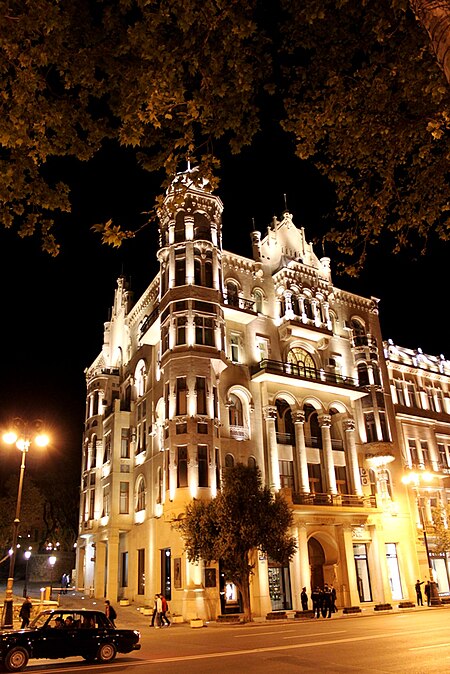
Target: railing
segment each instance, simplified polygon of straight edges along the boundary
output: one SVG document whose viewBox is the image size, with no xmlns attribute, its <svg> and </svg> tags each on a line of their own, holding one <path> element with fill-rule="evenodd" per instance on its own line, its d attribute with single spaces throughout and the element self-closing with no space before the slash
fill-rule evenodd
<svg viewBox="0 0 450 674">
<path fill-rule="evenodd" d="M 256 301 L 252 300 L 247 300 L 238 296 L 232 295 L 228 296 L 224 296 L 224 304 L 228 306 L 240 309 L 247 311 L 255 311 L 254 306 Z"/>
<path fill-rule="evenodd" d="M 293 503 L 299 505 L 318 505 L 340 507 L 377 508 L 376 497 L 374 496 L 362 496 L 343 494 L 311 493 L 292 493 L 292 499 Z"/>
<path fill-rule="evenodd" d="M 295 446 L 295 434 L 291 433 L 286 433 L 276 432 L 276 439 L 279 444 L 291 445 Z M 314 436 L 305 437 L 305 446 L 312 448 L 322 448 L 322 439 Z M 344 450 L 343 441 L 340 439 L 333 439 L 332 437 L 331 441 L 333 450 Z"/>
<path fill-rule="evenodd" d="M 247 428 L 240 426 L 230 425 L 230 437 L 231 437 L 236 440 L 240 441 L 247 440 L 249 437 L 249 433 Z"/>
<path fill-rule="evenodd" d="M 352 346 L 355 347 L 366 346 L 377 349 L 377 344 L 375 338 L 369 335 L 357 335 L 352 338 Z"/>
<path fill-rule="evenodd" d="M 145 319 L 142 325 L 140 330 L 141 332 L 141 336 L 143 335 L 154 321 L 155 321 L 159 314 L 160 310 L 159 304 Z"/>
<path fill-rule="evenodd" d="M 251 374 L 254 375 L 263 370 L 269 373 L 275 374 L 279 374 L 305 380 L 307 379 L 316 382 L 329 384 L 349 386 L 349 387 L 358 388 L 358 384 L 357 380 L 351 377 L 345 377 L 339 374 L 326 372 L 318 369 L 285 362 L 264 359 L 257 364 L 251 367 Z"/>
</svg>

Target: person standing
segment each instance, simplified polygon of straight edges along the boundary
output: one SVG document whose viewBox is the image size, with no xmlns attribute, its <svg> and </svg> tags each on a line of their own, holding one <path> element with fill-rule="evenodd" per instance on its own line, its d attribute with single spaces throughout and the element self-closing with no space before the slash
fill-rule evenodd
<svg viewBox="0 0 450 674">
<path fill-rule="evenodd" d="M 155 594 L 154 601 L 153 609 L 152 618 L 150 626 L 155 628 L 155 620 L 156 622 L 156 626 L 160 626 L 159 625 L 157 618 L 157 602 L 158 594 Z"/>
<path fill-rule="evenodd" d="M 31 597 L 27 596 L 20 609 L 19 616 L 22 620 L 21 629 L 25 629 L 29 625 L 30 621 L 31 611 L 32 607 L 32 603 L 30 598 Z"/>
<path fill-rule="evenodd" d="M 109 600 L 105 600 L 105 613 L 107 617 L 110 621 L 112 624 L 114 628 L 115 626 L 115 621 L 117 617 L 117 614 L 113 606 L 111 605 Z"/>
<path fill-rule="evenodd" d="M 300 594 L 302 609 L 303 611 L 307 611 L 308 609 L 308 596 L 306 591 L 306 587 L 303 587 L 302 589 L 301 596 Z"/>
<path fill-rule="evenodd" d="M 166 614 L 166 613 L 168 609 L 168 604 L 166 599 L 164 595 L 160 593 L 161 602 L 162 606 L 161 615 L 161 625 L 163 628 L 164 624 L 170 627 L 170 622 Z"/>
<path fill-rule="evenodd" d="M 429 580 L 428 579 L 424 587 L 424 591 L 427 601 L 427 606 L 431 606 L 431 585 Z"/>
<path fill-rule="evenodd" d="M 322 598 L 322 607 L 321 611 L 323 617 L 331 618 L 332 600 L 332 594 L 330 586 L 326 583 L 324 586 Z"/>
<path fill-rule="evenodd" d="M 418 579 L 417 580 L 415 586 L 416 595 L 417 603 L 418 606 L 423 606 L 423 598 L 421 589 L 421 585 L 425 582 Z"/>
<path fill-rule="evenodd" d="M 322 605 L 322 593 L 321 589 L 317 586 L 311 594 L 312 604 L 313 604 L 314 618 L 320 618 Z"/>
<path fill-rule="evenodd" d="M 330 586 L 331 592 L 331 613 L 333 613 L 337 612 L 336 603 L 336 598 L 337 596 L 335 587 L 331 584 Z"/>
</svg>

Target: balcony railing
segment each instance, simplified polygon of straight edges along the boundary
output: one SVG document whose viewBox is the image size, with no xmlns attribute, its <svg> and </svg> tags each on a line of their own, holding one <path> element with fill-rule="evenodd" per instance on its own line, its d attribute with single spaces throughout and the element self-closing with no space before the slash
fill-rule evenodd
<svg viewBox="0 0 450 674">
<path fill-rule="evenodd" d="M 372 508 L 377 508 L 376 497 L 374 496 L 361 496 L 345 494 L 336 494 L 338 495 L 323 493 L 292 493 L 292 503 L 299 505 L 330 506 L 337 507 Z"/>
<path fill-rule="evenodd" d="M 272 374 L 278 374 L 305 380 L 309 380 L 321 383 L 347 386 L 354 388 L 358 388 L 358 384 L 357 380 L 351 377 L 345 377 L 339 374 L 334 373 L 330 373 L 314 368 L 303 366 L 296 364 L 272 360 L 264 359 L 257 364 L 251 367 L 251 374 L 254 375 L 263 370 Z"/>
<path fill-rule="evenodd" d="M 247 440 L 249 437 L 249 433 L 247 428 L 240 426 L 230 425 L 230 437 L 236 440 L 240 441 Z"/>
<path fill-rule="evenodd" d="M 142 325 L 141 324 L 140 332 L 141 336 L 144 334 L 156 319 L 159 315 L 160 311 L 160 309 L 159 305 L 154 308 L 154 309 L 145 319 Z"/>
<path fill-rule="evenodd" d="M 224 304 L 228 306 L 246 311 L 250 311 L 254 312 L 255 300 L 249 300 L 233 295 L 226 296 L 225 294 L 224 299 Z"/>
<path fill-rule="evenodd" d="M 295 434 L 291 433 L 285 433 L 277 432 L 276 435 L 277 442 L 280 444 L 291 445 L 295 446 Z M 305 446 L 311 448 L 322 448 L 322 439 L 314 436 L 305 437 Z M 332 447 L 335 450 L 344 450 L 342 439 L 331 439 Z"/>
</svg>

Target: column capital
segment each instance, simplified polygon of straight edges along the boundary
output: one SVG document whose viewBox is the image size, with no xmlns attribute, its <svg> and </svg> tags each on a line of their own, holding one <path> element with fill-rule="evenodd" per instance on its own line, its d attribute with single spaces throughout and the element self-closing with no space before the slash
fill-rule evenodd
<svg viewBox="0 0 450 674">
<path fill-rule="evenodd" d="M 320 414 L 319 416 L 318 414 L 318 419 L 320 427 L 331 427 L 331 415 L 327 414 Z"/>
<path fill-rule="evenodd" d="M 294 415 L 294 424 L 304 424 L 305 422 L 305 415 L 304 411 L 295 411 L 293 417 Z"/>
<path fill-rule="evenodd" d="M 350 417 L 343 421 L 343 425 L 344 431 L 349 432 L 354 432 L 356 427 L 356 424 L 354 419 Z"/>
<path fill-rule="evenodd" d="M 263 415 L 265 420 L 276 420 L 277 416 L 277 410 L 276 406 L 273 406 L 269 405 L 263 408 Z"/>
</svg>

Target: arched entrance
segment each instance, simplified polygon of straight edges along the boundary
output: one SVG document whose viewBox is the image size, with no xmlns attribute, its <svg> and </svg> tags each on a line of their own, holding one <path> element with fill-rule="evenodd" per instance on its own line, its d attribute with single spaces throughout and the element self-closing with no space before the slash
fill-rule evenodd
<svg viewBox="0 0 450 674">
<path fill-rule="evenodd" d="M 325 554 L 321 544 L 313 537 L 308 540 L 308 553 L 311 572 L 311 588 L 320 587 L 321 589 L 324 585 L 324 579 L 323 568 L 325 561 Z"/>
</svg>

